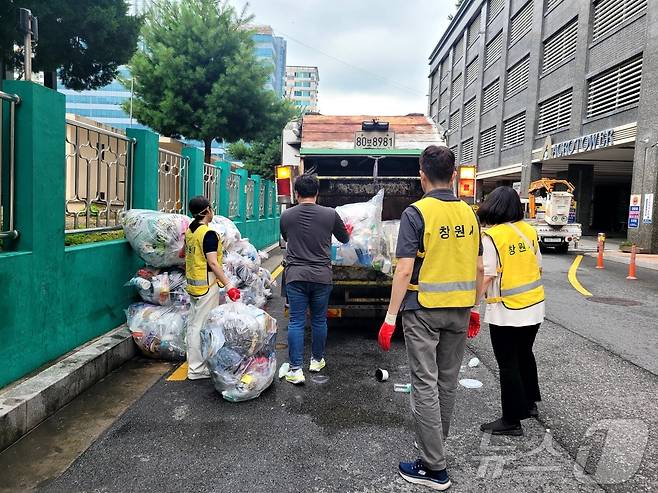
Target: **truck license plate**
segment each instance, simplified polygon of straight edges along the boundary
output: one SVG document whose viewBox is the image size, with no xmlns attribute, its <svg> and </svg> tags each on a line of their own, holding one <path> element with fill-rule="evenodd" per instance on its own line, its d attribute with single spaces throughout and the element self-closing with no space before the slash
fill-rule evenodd
<svg viewBox="0 0 658 493">
<path fill-rule="evenodd" d="M 562 243 L 562 238 L 555 238 L 547 237 L 543 239 L 543 242 L 548 243 Z"/>
</svg>

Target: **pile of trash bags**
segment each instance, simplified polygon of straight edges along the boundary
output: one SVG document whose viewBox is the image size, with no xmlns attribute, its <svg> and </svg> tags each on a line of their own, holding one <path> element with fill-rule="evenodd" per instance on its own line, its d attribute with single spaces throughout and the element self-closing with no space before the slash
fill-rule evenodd
<svg viewBox="0 0 658 493">
<path fill-rule="evenodd" d="M 382 229 L 385 246 L 385 255 L 390 259 L 395 259 L 400 226 L 400 220 L 391 220 L 387 221 L 382 221 Z"/>
<path fill-rule="evenodd" d="M 350 224 L 353 228 L 350 240 L 347 244 L 342 244 L 332 237 L 332 264 L 342 266 L 358 266 L 367 267 L 388 274 L 392 271 L 391 257 L 387 255 L 387 250 L 382 227 L 382 212 L 384 196 L 383 188 L 369 202 L 347 204 L 342 206 L 336 207 L 336 211 L 346 225 Z"/>
<path fill-rule="evenodd" d="M 186 288 L 184 247 L 185 233 L 191 221 L 188 216 L 135 209 L 124 213 L 121 218 L 126 238 L 145 264 L 126 285 L 134 286 L 143 302 L 132 304 L 126 311 L 128 326 L 135 342 L 144 355 L 155 358 L 174 360 L 186 360 L 185 339 L 191 304 Z M 241 292 L 243 303 L 262 309 L 272 295 L 273 281 L 270 273 L 260 265 L 265 255 L 257 250 L 248 240 L 242 238 L 238 229 L 230 219 L 216 215 L 209 227 L 219 234 L 224 251 L 223 266 L 226 274 Z M 220 302 L 226 302 L 224 290 L 220 294 Z"/>
<path fill-rule="evenodd" d="M 201 351 L 211 375 L 214 386 L 224 399 L 233 402 L 238 402 L 256 398 L 272 384 L 276 368 L 275 344 L 277 327 L 276 320 L 261 309 L 239 302 L 221 305 L 211 311 L 201 331 Z"/>
<path fill-rule="evenodd" d="M 174 304 L 167 306 L 161 306 L 143 302 L 131 304 L 126 311 L 127 323 L 136 344 L 143 354 L 154 358 L 167 360 L 182 361 L 186 360 L 186 346 L 185 339 L 187 323 L 190 312 L 190 304 Z"/>
</svg>

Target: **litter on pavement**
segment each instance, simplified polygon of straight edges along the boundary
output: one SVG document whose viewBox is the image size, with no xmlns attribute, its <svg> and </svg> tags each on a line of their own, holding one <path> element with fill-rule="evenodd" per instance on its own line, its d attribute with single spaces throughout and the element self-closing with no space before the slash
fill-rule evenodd
<svg viewBox="0 0 658 493">
<path fill-rule="evenodd" d="M 412 388 L 410 383 L 405 384 L 397 383 L 395 384 L 394 385 L 394 390 L 395 392 L 404 393 L 410 393 Z"/>
<path fill-rule="evenodd" d="M 463 379 L 459 380 L 459 382 L 462 386 L 466 388 L 473 389 L 481 388 L 483 385 L 481 381 L 474 379 Z"/>
<path fill-rule="evenodd" d="M 468 365 L 470 368 L 474 368 L 478 366 L 480 364 L 480 360 L 476 357 L 474 357 L 469 360 Z"/>
</svg>

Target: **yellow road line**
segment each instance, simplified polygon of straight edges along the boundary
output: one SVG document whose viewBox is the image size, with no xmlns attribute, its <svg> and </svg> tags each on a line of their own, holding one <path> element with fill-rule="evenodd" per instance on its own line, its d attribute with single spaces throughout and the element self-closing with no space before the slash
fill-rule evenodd
<svg viewBox="0 0 658 493">
<path fill-rule="evenodd" d="M 590 297 L 594 295 L 587 290 L 586 290 L 578 280 L 576 276 L 577 271 L 581 262 L 583 258 L 583 255 L 578 255 L 575 259 L 568 272 L 568 278 L 572 286 L 580 293 L 586 297 Z"/>
<path fill-rule="evenodd" d="M 275 280 L 283 271 L 284 270 L 282 265 L 279 265 L 272 273 L 272 279 Z"/>
<path fill-rule="evenodd" d="M 187 379 L 188 363 L 184 361 L 167 379 L 167 381 L 183 381 Z"/>
</svg>

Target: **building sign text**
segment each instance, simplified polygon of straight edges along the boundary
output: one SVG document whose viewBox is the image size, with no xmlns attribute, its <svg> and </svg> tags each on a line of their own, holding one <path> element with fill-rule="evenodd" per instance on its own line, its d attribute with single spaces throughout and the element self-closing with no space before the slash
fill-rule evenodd
<svg viewBox="0 0 658 493">
<path fill-rule="evenodd" d="M 563 157 L 582 152 L 590 151 L 607 147 L 614 145 L 614 129 L 609 129 L 551 145 L 548 138 L 544 147 L 543 160 Z"/>
</svg>

